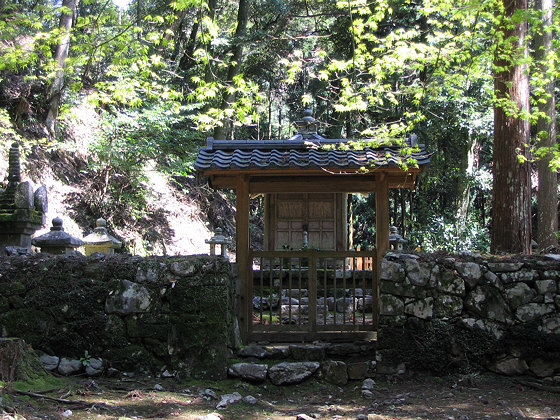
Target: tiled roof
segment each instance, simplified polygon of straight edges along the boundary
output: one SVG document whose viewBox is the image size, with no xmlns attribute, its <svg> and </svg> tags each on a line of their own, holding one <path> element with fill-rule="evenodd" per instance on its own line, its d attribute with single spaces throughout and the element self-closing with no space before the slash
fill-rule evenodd
<svg viewBox="0 0 560 420">
<path fill-rule="evenodd" d="M 288 140 L 215 140 L 209 137 L 206 147 L 201 148 L 194 167 L 199 170 L 218 170 L 261 169 L 269 168 L 280 169 L 296 168 L 301 169 L 318 169 L 347 170 L 363 168 L 399 167 L 401 161 L 407 157 L 413 157 L 420 167 L 429 163 L 429 156 L 426 152 L 424 146 L 415 144 L 415 136 L 406 140 L 407 146 L 416 145 L 419 151 L 414 152 L 407 156 L 400 155 L 401 146 L 385 146 L 377 148 L 366 148 L 359 150 L 350 146 L 356 140 L 325 139 L 316 134 L 303 136 L 298 134 Z"/>
</svg>

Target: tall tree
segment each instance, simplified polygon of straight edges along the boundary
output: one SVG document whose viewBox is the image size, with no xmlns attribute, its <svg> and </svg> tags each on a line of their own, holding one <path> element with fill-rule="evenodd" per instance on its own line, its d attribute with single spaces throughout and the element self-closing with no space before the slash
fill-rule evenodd
<svg viewBox="0 0 560 420">
<path fill-rule="evenodd" d="M 54 58 L 56 62 L 56 73 L 53 81 L 49 88 L 48 97 L 48 114 L 46 120 L 47 128 L 52 135 L 55 135 L 56 124 L 56 120 L 58 116 L 61 96 L 63 91 L 66 62 L 69 54 L 71 35 L 71 30 L 74 19 L 76 15 L 79 0 L 63 0 L 62 5 L 59 26 L 59 42 L 57 46 Z"/>
<path fill-rule="evenodd" d="M 535 36 L 535 56 L 542 85 L 538 87 L 541 94 L 537 104 L 539 114 L 537 124 L 537 139 L 541 157 L 537 163 L 539 181 L 537 199 L 538 203 L 537 218 L 537 241 L 540 249 L 544 249 L 550 246 L 558 246 L 558 241 L 555 234 L 558 230 L 557 174 L 550 167 L 552 152 L 556 143 L 556 106 L 553 76 L 548 62 L 553 51 L 553 30 L 552 32 L 554 0 L 536 0 L 535 5 L 536 12 L 541 15 L 541 24 Z"/>
<path fill-rule="evenodd" d="M 237 19 L 237 23 L 233 42 L 232 55 L 226 78 L 226 83 L 234 84 L 234 78 L 239 74 L 241 67 L 241 63 L 243 56 L 243 48 L 244 44 L 243 37 L 246 31 L 249 13 L 249 0 L 239 0 Z M 235 99 L 235 92 L 232 88 L 228 88 L 224 94 L 221 107 L 222 111 L 231 108 L 231 104 Z M 217 139 L 224 139 L 228 128 L 230 125 L 227 119 L 222 124 L 215 127 L 214 136 Z"/>
<path fill-rule="evenodd" d="M 529 115 L 529 84 L 527 60 L 528 56 L 527 40 L 528 26 L 526 15 L 528 8 L 528 0 L 501 0 L 497 11 L 496 46 L 494 62 L 494 90 L 496 103 L 494 109 L 493 189 L 491 248 L 492 253 L 505 252 L 531 254 L 531 193 L 530 168 L 527 157 L 530 131 Z"/>
</svg>

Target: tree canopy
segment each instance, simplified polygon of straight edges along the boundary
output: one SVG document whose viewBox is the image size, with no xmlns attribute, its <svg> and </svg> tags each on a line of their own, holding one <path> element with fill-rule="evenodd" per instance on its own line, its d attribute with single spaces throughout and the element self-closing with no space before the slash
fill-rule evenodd
<svg viewBox="0 0 560 420">
<path fill-rule="evenodd" d="M 141 166 L 152 159 L 171 176 L 185 176 L 191 171 L 193 152 L 208 134 L 221 138 L 286 138 L 292 134 L 291 123 L 301 117 L 303 109 L 311 107 L 325 137 L 382 141 L 400 139 L 413 131 L 434 155 L 415 192 L 396 192 L 391 194 L 391 221 L 423 249 L 489 249 L 491 236 L 494 251 L 529 252 L 528 246 L 511 248 L 497 228 L 521 211 L 503 197 L 504 192 L 524 190 L 523 213 L 519 215 L 525 242 L 530 240 L 536 208 L 546 208 L 530 198 L 537 194 L 530 182 L 535 162 L 545 161 L 540 178 L 559 169 L 560 159 L 555 140 L 538 121 L 555 121 L 558 115 L 539 106 L 557 95 L 558 41 L 552 36 L 546 45 L 535 42 L 558 29 L 556 5 L 533 7 L 519 0 L 412 0 L 367 2 L 363 0 L 240 0 L 236 2 L 217 0 L 135 0 L 121 8 L 111 0 L 17 1 L 0 1 L 0 107 L 6 111 L 15 130 L 37 141 L 43 138 L 58 146 L 68 141 L 67 122 L 75 117 L 77 104 L 87 102 L 103 120 L 92 149 L 91 171 L 99 177 L 105 201 L 117 191 L 133 191 L 141 182 Z M 370 226 L 371 198 L 354 197 L 356 244 L 369 246 L 375 230 Z M 547 208 L 547 236 L 553 236 L 557 217 L 557 181 L 538 201 L 555 203 Z M 498 140 L 510 136 L 499 131 L 514 121 L 519 123 L 514 130 L 520 137 L 514 145 Z M 502 179 L 496 166 L 502 152 L 511 162 Z M 139 183 L 123 186 L 114 174 L 126 173 Z M 521 82 L 505 77 L 516 71 L 525 79 Z M 522 100 L 517 97 L 519 82 L 526 85 Z M 507 176 L 523 169 L 523 180 Z"/>
</svg>

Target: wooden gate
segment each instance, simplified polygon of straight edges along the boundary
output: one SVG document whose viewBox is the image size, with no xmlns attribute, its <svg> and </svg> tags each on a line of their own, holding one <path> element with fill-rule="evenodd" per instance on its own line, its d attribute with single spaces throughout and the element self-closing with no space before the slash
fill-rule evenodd
<svg viewBox="0 0 560 420">
<path fill-rule="evenodd" d="M 277 342 L 310 341 L 318 340 L 343 341 L 362 339 L 376 339 L 378 290 L 378 275 L 376 271 L 376 251 L 328 251 L 308 250 L 306 251 L 250 251 L 249 283 L 245 291 L 248 299 L 243 299 L 248 305 L 245 312 L 253 322 L 248 322 L 248 341 L 263 340 Z"/>
</svg>

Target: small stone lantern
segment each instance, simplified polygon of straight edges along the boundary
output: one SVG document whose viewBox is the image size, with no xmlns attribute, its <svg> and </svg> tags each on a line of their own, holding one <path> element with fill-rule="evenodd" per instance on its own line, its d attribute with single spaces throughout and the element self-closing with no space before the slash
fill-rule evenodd
<svg viewBox="0 0 560 420">
<path fill-rule="evenodd" d="M 52 220 L 52 226 L 49 232 L 31 240 L 33 245 L 41 249 L 41 252 L 49 254 L 62 255 L 71 255 L 74 250 L 83 244 L 81 240 L 70 235 L 64 231 L 62 218 L 57 217 Z"/>
<path fill-rule="evenodd" d="M 390 245 L 390 249 L 397 252 L 402 252 L 404 244 L 408 242 L 409 241 L 400 235 L 399 236 L 397 227 L 393 226 L 390 227 L 389 241 Z"/>
<path fill-rule="evenodd" d="M 225 237 L 222 233 L 222 228 L 216 228 L 216 232 L 215 236 L 210 239 L 206 239 L 205 242 L 210 245 L 210 256 L 216 256 L 216 245 L 220 245 L 221 249 L 221 256 L 228 259 L 226 245 L 231 245 L 232 240 Z"/>
<path fill-rule="evenodd" d="M 86 236 L 83 240 L 85 255 L 88 256 L 94 253 L 99 252 L 108 255 L 113 255 L 115 249 L 121 248 L 122 243 L 112 236 L 108 234 L 105 219 L 99 218 L 96 222 L 96 227 L 92 233 Z"/>
</svg>

